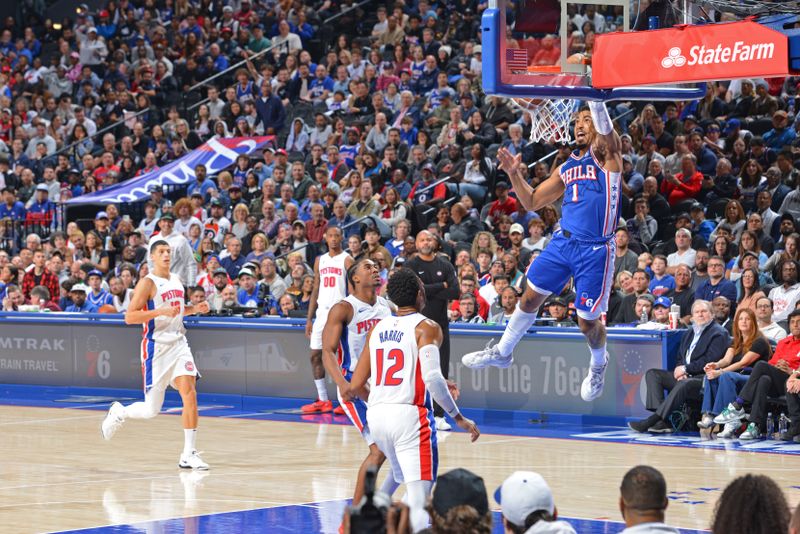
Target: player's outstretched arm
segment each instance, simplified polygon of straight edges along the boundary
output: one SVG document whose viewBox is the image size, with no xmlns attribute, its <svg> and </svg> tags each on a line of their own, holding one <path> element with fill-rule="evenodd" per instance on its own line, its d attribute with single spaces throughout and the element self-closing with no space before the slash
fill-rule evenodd
<svg viewBox="0 0 800 534">
<path fill-rule="evenodd" d="M 162 316 L 176 317 L 181 311 L 180 307 L 167 307 L 151 310 L 146 310 L 147 301 L 153 298 L 155 291 L 155 284 L 148 278 L 144 278 L 136 284 L 130 305 L 125 314 L 125 324 L 144 324 L 157 317 Z"/>
<path fill-rule="evenodd" d="M 368 334 L 357 365 L 350 382 L 350 390 L 349 395 L 356 396 L 367 402 L 369 394 L 368 381 L 371 374 L 370 347 L 371 336 L 375 329 L 371 329 Z M 348 401 L 349 399 L 342 395 L 344 401 Z"/>
<path fill-rule="evenodd" d="M 621 150 L 621 141 L 619 136 L 614 129 L 612 121 L 608 113 L 605 103 L 590 101 L 588 104 L 592 117 L 594 128 L 602 140 L 607 150 L 607 155 L 611 157 L 618 156 Z"/>
<path fill-rule="evenodd" d="M 305 328 L 305 334 L 307 338 L 311 338 L 312 324 L 316 311 L 320 283 L 319 264 L 319 257 L 316 257 L 314 265 L 314 277 L 312 293 L 310 297 L 307 320 Z"/>
<path fill-rule="evenodd" d="M 186 306 L 184 309 L 184 315 L 187 316 L 199 314 L 203 314 L 208 313 L 210 309 L 210 304 L 206 301 L 201 302 L 196 305 Z"/>
<path fill-rule="evenodd" d="M 344 378 L 338 364 L 336 355 L 344 326 L 351 321 L 353 312 L 352 307 L 347 301 L 341 301 L 332 307 L 329 313 L 322 335 L 322 360 L 326 373 L 332 377 L 340 391 L 346 391 L 351 386 Z"/>
<path fill-rule="evenodd" d="M 517 198 L 528 211 L 536 211 L 553 202 L 562 196 L 564 189 L 564 185 L 559 174 L 560 166 L 555 169 L 549 178 L 535 189 L 529 185 L 519 169 L 521 162 L 521 154 L 513 155 L 505 148 L 499 148 L 497 155 L 501 169 L 508 175 Z"/>
<path fill-rule="evenodd" d="M 442 407 L 444 411 L 454 419 L 458 426 L 470 434 L 472 443 L 479 438 L 480 432 L 476 424 L 461 414 L 451 394 L 449 386 L 441 371 L 439 348 L 443 339 L 441 327 L 429 318 L 418 325 L 416 331 L 419 350 L 420 369 L 423 380 L 434 401 Z"/>
</svg>

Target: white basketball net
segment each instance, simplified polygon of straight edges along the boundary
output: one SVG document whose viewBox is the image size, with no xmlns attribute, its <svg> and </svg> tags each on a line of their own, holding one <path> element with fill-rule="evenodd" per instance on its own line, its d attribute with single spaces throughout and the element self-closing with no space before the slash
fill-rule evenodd
<svg viewBox="0 0 800 534">
<path fill-rule="evenodd" d="M 577 101 L 569 99 L 545 99 L 511 98 L 512 104 L 529 115 L 531 120 L 531 127 L 530 142 L 543 142 L 549 144 L 570 144 L 572 140 L 570 134 L 570 122 Z"/>
</svg>

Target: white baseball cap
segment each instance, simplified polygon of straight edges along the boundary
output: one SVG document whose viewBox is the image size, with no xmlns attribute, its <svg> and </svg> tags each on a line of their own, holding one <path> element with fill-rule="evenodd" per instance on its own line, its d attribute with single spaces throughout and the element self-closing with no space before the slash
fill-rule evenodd
<svg viewBox="0 0 800 534">
<path fill-rule="evenodd" d="M 542 510 L 554 515 L 555 507 L 551 490 L 542 476 L 537 473 L 528 471 L 516 471 L 508 477 L 496 491 L 494 496 L 496 501 L 502 506 L 502 514 L 509 522 L 517 526 L 524 526 L 526 519 L 531 513 Z"/>
</svg>

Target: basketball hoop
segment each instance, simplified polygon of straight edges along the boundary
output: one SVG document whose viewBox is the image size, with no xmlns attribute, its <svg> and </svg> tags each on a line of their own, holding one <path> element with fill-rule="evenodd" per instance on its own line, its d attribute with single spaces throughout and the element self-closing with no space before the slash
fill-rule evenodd
<svg viewBox="0 0 800 534">
<path fill-rule="evenodd" d="M 572 99 L 545 99 L 511 98 L 512 104 L 530 116 L 531 124 L 530 142 L 543 142 L 549 144 L 570 144 L 572 140 L 570 134 L 570 123 L 577 101 Z"/>
</svg>

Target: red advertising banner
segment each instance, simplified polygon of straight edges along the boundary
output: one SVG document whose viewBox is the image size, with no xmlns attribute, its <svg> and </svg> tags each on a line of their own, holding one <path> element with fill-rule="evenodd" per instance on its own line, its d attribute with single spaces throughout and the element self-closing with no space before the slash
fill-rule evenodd
<svg viewBox="0 0 800 534">
<path fill-rule="evenodd" d="M 789 74 L 788 39 L 786 35 L 752 21 L 742 21 L 729 23 L 684 26 L 650 31 L 598 34 L 592 61 L 592 86 L 602 88 L 743 78 L 784 76 Z"/>
</svg>

